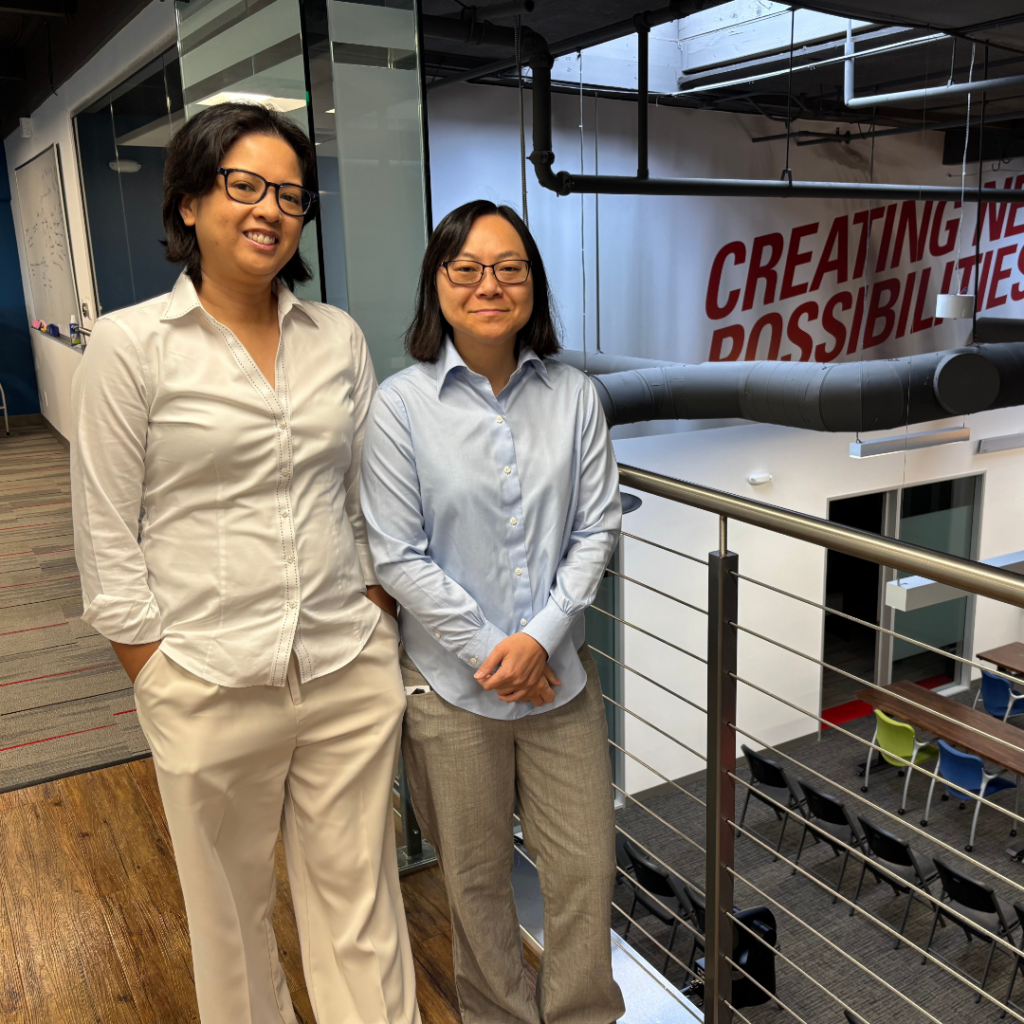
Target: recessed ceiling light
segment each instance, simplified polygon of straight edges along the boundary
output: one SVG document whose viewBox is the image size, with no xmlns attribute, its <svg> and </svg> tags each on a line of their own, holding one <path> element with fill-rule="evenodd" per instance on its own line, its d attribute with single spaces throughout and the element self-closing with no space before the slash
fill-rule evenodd
<svg viewBox="0 0 1024 1024">
<path fill-rule="evenodd" d="M 336 113 L 336 108 L 332 108 L 325 111 L 326 114 L 332 114 L 332 115 Z"/>
<path fill-rule="evenodd" d="M 134 173 L 140 171 L 142 166 L 138 161 L 127 159 L 117 159 L 109 162 L 108 165 L 111 169 L 119 173 Z"/>
<path fill-rule="evenodd" d="M 306 107 L 305 99 L 279 97 L 263 94 L 240 91 L 223 91 L 198 101 L 199 106 L 212 106 L 222 103 L 246 103 L 266 106 L 281 112 L 286 112 Z"/>
</svg>

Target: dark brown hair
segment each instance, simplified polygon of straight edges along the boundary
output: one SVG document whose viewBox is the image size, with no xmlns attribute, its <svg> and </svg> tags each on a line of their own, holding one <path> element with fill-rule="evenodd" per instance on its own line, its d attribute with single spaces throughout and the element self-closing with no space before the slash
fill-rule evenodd
<svg viewBox="0 0 1024 1024">
<path fill-rule="evenodd" d="M 497 214 L 510 223 L 519 235 L 531 264 L 531 272 L 534 282 L 534 303 L 532 315 L 517 336 L 517 344 L 529 346 L 542 359 L 560 352 L 561 346 L 552 316 L 549 284 L 539 249 L 527 226 L 512 208 L 485 200 L 477 200 L 465 204 L 447 214 L 433 231 L 423 258 L 417 293 L 414 318 L 405 335 L 406 350 L 411 357 L 422 362 L 436 362 L 446 335 L 451 333 L 451 328 L 442 313 L 436 283 L 436 275 L 442 263 L 457 256 L 476 220 L 483 216 Z"/>
<path fill-rule="evenodd" d="M 194 227 L 185 226 L 179 210 L 180 203 L 188 196 L 203 196 L 212 191 L 218 182 L 217 170 L 228 150 L 244 135 L 262 135 L 280 138 L 290 146 L 296 154 L 302 174 L 301 186 L 317 192 L 317 180 L 315 151 L 309 137 L 297 124 L 275 110 L 259 105 L 239 103 L 221 103 L 209 108 L 189 119 L 173 137 L 167 149 L 164 174 L 163 221 L 166 233 L 166 257 L 170 262 L 182 264 L 197 288 L 202 282 L 201 255 Z M 312 271 L 297 250 L 277 275 L 289 288 L 312 279 Z M 306 224 L 316 216 L 315 202 L 303 220 Z"/>
</svg>

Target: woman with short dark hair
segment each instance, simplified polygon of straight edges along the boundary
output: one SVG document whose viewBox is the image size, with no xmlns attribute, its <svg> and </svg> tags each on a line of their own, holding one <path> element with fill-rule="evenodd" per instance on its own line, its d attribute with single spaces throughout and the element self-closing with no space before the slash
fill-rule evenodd
<svg viewBox="0 0 1024 1024">
<path fill-rule="evenodd" d="M 275 846 L 283 815 L 284 843 L 308 990 L 319 1024 L 416 1024 L 414 974 L 398 878 L 390 798 L 405 699 L 399 667 L 394 603 L 375 580 L 359 503 L 360 450 L 375 380 L 364 337 L 347 313 L 295 297 L 290 288 L 311 276 L 298 251 L 303 226 L 316 215 L 315 153 L 306 133 L 279 112 L 256 106 L 223 103 L 188 120 L 168 146 L 163 209 L 169 259 L 185 267 L 171 293 L 100 318 L 74 382 L 76 421 L 72 447 L 73 513 L 86 621 L 109 640 L 133 683 L 140 724 L 150 744 L 188 914 L 199 1015 L 204 1024 L 295 1024 L 272 927 Z"/>
<path fill-rule="evenodd" d="M 621 515 L 617 468 L 600 402 L 588 377 L 549 357 L 559 352 L 543 262 L 526 225 L 511 208 L 478 200 L 448 214 L 433 233 L 423 261 L 415 317 L 407 335 L 407 349 L 419 363 L 385 381 L 373 401 L 363 452 L 363 507 L 378 578 L 401 605 L 402 667 L 409 697 L 402 750 L 416 814 L 439 854 L 451 910 L 456 983 L 464 1024 L 611 1024 L 625 1011 L 611 971 L 610 911 L 615 868 L 613 805 L 606 719 L 598 669 L 585 642 L 583 611 L 592 602 L 619 534 Z M 543 969 L 535 998 L 524 975 L 519 927 L 511 888 L 513 811 L 517 800 L 526 848 L 537 863 L 545 908 Z"/>
</svg>

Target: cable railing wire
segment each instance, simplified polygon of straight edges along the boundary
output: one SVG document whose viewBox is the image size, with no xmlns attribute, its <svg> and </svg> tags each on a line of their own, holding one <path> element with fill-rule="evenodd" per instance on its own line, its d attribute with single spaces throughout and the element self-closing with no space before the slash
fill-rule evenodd
<svg viewBox="0 0 1024 1024">
<path fill-rule="evenodd" d="M 636 755 L 609 738 L 609 744 L 622 752 L 661 779 L 661 780 L 687 796 L 702 807 L 706 808 L 706 803 L 694 794 L 690 792 L 673 780 L 663 774 L 649 765 Z"/>
<path fill-rule="evenodd" d="M 621 531 L 621 536 L 626 537 L 659 549 L 705 566 L 709 565 L 707 560 L 696 557 L 678 550 L 625 531 Z"/>
<path fill-rule="evenodd" d="M 707 610 L 700 607 L 650 585 L 612 569 L 608 567 L 607 573 L 639 586 L 702 614 L 707 615 Z"/>
<path fill-rule="evenodd" d="M 977 661 L 965 658 L 911 637 L 812 600 L 754 578 L 732 572 L 737 579 L 751 583 L 825 612 L 830 615 L 835 615 L 891 637 L 908 642 L 931 652 L 996 676 L 1012 683 L 1022 683 L 1021 677 L 1004 673 L 994 666 L 986 666 Z"/>
<path fill-rule="evenodd" d="M 934 1024 L 944 1024 L 942 1022 L 889 982 L 866 967 L 858 960 L 808 923 L 802 918 L 751 882 L 744 876 L 730 868 L 730 874 L 790 918 L 797 922 L 819 940 L 856 966 L 868 973 L 885 988 L 912 1007 L 918 1010 Z M 843 1007 L 856 1014 L 854 1010 L 843 1002 Z"/>
<path fill-rule="evenodd" d="M 731 677 L 765 695 L 773 697 L 783 703 L 853 739 L 873 751 L 894 757 L 924 776 L 942 784 L 961 789 L 929 769 L 917 764 L 912 765 L 910 760 L 883 750 L 875 743 L 832 723 L 827 722 L 819 715 L 801 708 L 740 676 L 730 672 Z M 856 793 L 841 784 L 817 771 L 783 751 L 741 729 L 737 726 L 731 725 L 736 731 L 791 761 L 843 792 L 856 798 L 908 827 L 922 836 L 928 838 L 963 857 L 963 853 L 937 839 L 915 826 L 904 816 L 898 817 L 860 793 Z M 969 794 L 971 799 L 1011 819 L 1015 824 L 1024 824 L 1024 815 L 992 802 L 988 797 L 973 794 Z M 965 857 L 964 859 L 974 862 L 972 858 Z"/>
<path fill-rule="evenodd" d="M 616 823 L 615 829 L 627 839 L 635 846 L 660 865 L 667 871 L 679 878 L 682 882 L 702 895 L 704 895 L 703 889 L 659 857 L 646 846 Z"/>
<path fill-rule="evenodd" d="M 679 966 L 691 977 L 696 981 L 701 981 L 700 977 L 693 968 L 684 962 L 627 913 L 613 900 L 611 906 L 621 914 L 631 925 L 639 930 L 645 937 Z"/>
<path fill-rule="evenodd" d="M 807 1024 L 804 1018 L 784 1002 L 747 971 L 741 967 L 727 954 L 722 957 L 728 965 L 744 976 L 766 995 L 780 1010 L 784 1010 L 788 1013 L 800 1024 Z"/>
<path fill-rule="evenodd" d="M 677 699 L 699 711 L 706 714 L 705 708 L 668 687 L 595 646 L 588 644 L 590 651 L 600 655 L 627 671 L 643 679 Z"/>
<path fill-rule="evenodd" d="M 815 657 L 735 622 L 728 623 L 738 630 L 825 668 L 842 674 L 858 682 L 864 684 L 865 688 L 883 690 L 892 697 L 900 702 L 920 709 L 921 705 L 907 697 L 894 691 L 889 687 L 885 687 L 852 674 Z M 1024 748 L 1008 740 L 928 707 L 927 712 L 936 717 L 1016 751 L 1021 752 Z"/>
<path fill-rule="evenodd" d="M 666 645 L 687 656 L 706 664 L 706 659 L 662 637 L 593 604 L 591 610 L 598 612 Z"/>
<path fill-rule="evenodd" d="M 645 966 L 643 961 L 632 954 L 628 945 L 623 938 L 622 943 L 618 941 L 620 937 L 613 931 L 612 940 L 618 948 L 622 951 L 648 974 L 657 981 L 661 987 L 679 1003 L 685 1007 L 692 1005 L 677 990 L 669 986 L 654 975 L 649 965 Z M 688 966 L 684 964 L 672 953 L 663 946 L 655 939 L 637 922 L 627 914 L 613 901 L 612 906 L 616 909 L 653 942 L 695 978 L 699 978 Z M 539 869 L 522 845 L 518 849 L 522 857 L 539 873 Z M 642 889 L 638 882 L 626 873 L 622 872 L 632 884 Z M 679 919 L 682 924 L 693 932 L 695 937 L 700 934 L 684 921 Z M 671 908 L 665 907 L 671 914 Z M 621 867 L 617 866 L 617 870 L 622 871 Z"/>
<path fill-rule="evenodd" d="M 635 712 L 616 701 L 606 694 L 602 694 L 605 700 L 622 710 L 647 726 L 678 745 L 693 755 L 704 761 L 707 761 L 707 756 L 692 748 L 671 734 L 650 722 Z"/>
<path fill-rule="evenodd" d="M 856 912 L 870 918 L 875 925 L 895 938 L 901 938 L 905 945 L 938 966 L 976 993 L 1001 1008 L 1006 1005 L 949 965 L 940 957 L 921 947 L 905 935 L 900 937 L 898 932 L 881 919 L 870 914 L 812 872 L 791 860 L 762 841 L 757 836 L 730 820 L 728 824 L 794 869 L 794 873 L 798 873 L 807 878 Z M 997 943 L 1012 956 L 1019 954 L 1020 950 L 991 933 L 987 933 L 986 938 Z M 958 920 L 963 916 L 944 903 L 942 912 L 947 916 Z M 1024 1022 L 1024 1018 L 1011 1010 L 1017 1020 Z M 843 844 L 832 836 L 830 840 Z M 977 929 L 976 921 L 972 926 Z"/>
<path fill-rule="evenodd" d="M 654 818 L 671 831 L 676 834 L 689 843 L 702 853 L 706 855 L 706 849 L 689 836 L 663 818 L 616 784 L 612 783 L 613 788 L 625 797 L 633 802 L 650 816 Z"/>
</svg>

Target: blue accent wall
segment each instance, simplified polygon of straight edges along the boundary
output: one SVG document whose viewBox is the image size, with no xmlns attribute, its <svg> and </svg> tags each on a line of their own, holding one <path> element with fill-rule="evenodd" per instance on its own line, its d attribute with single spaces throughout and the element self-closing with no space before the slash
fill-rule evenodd
<svg viewBox="0 0 1024 1024">
<path fill-rule="evenodd" d="M 11 195 L 6 160 L 2 159 L 3 152 L 0 146 L 0 383 L 5 391 L 9 415 L 22 415 L 40 412 L 37 386 L 12 212 Z"/>
</svg>

